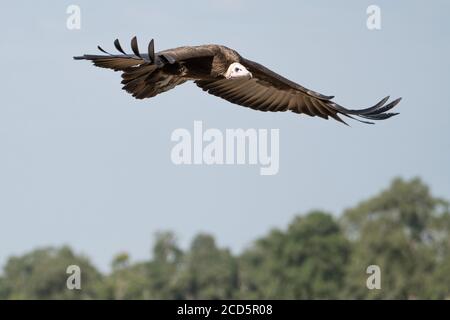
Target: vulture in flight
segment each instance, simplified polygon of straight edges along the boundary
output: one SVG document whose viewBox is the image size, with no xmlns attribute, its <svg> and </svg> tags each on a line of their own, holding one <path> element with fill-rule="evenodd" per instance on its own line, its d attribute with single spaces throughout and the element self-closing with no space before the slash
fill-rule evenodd
<svg viewBox="0 0 450 320">
<path fill-rule="evenodd" d="M 125 53 L 117 39 L 114 43 L 115 47 L 121 54 L 111 54 L 98 46 L 103 55 L 87 55 L 73 57 L 77 60 L 90 60 L 96 66 L 122 72 L 122 88 L 138 99 L 150 98 L 175 87 L 189 80 L 193 80 L 197 86 L 210 94 L 220 97 L 232 103 L 262 111 L 290 111 L 328 119 L 329 117 L 346 124 L 339 115 L 354 119 L 366 123 L 373 124 L 369 120 L 384 120 L 397 114 L 388 111 L 397 105 L 401 97 L 387 104 L 389 97 L 384 98 L 372 107 L 361 109 L 348 109 L 332 101 L 334 97 L 321 94 L 308 89 L 270 70 L 259 63 L 246 59 L 234 50 L 220 45 L 185 46 L 166 50 L 155 53 L 153 39 L 148 46 L 147 53 L 141 53 L 138 48 L 136 36 L 131 41 L 132 54 Z"/>
</svg>

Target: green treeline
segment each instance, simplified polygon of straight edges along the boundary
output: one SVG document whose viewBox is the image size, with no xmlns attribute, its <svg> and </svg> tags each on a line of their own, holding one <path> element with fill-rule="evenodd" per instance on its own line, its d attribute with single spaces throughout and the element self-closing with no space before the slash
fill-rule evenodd
<svg viewBox="0 0 450 320">
<path fill-rule="evenodd" d="M 112 270 L 110 274 L 102 274 L 92 265 L 87 257 L 75 254 L 69 247 L 37 249 L 21 256 L 8 258 L 0 277 L 0 299 L 239 299 L 258 299 L 262 298 L 285 299 L 450 299 L 450 216 L 449 203 L 430 194 L 430 189 L 418 178 L 408 181 L 397 179 L 385 190 L 345 211 L 338 217 L 322 211 L 314 211 L 295 217 L 285 229 L 276 229 L 257 240 L 247 249 L 238 255 L 234 255 L 226 248 L 218 247 L 213 237 L 207 234 L 200 234 L 195 237 L 186 251 L 178 246 L 175 235 L 169 232 L 157 234 L 151 260 L 132 264 L 126 253 L 119 254 L 112 260 Z M 81 290 L 69 290 L 66 286 L 66 268 L 70 265 L 78 265 L 81 269 Z M 381 289 L 369 290 L 365 284 L 369 275 L 365 271 L 369 265 L 379 265 L 381 272 Z"/>
</svg>

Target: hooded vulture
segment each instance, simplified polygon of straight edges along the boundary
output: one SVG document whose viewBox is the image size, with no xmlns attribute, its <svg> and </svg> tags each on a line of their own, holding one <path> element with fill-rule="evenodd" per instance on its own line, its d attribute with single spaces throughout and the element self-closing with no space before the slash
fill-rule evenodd
<svg viewBox="0 0 450 320">
<path fill-rule="evenodd" d="M 198 87 L 211 94 L 224 99 L 232 103 L 262 111 L 289 111 L 306 114 L 313 117 L 318 116 L 326 119 L 330 117 L 338 121 L 345 123 L 339 116 L 340 115 L 366 123 L 373 124 L 369 120 L 383 120 L 398 114 L 387 112 L 398 104 L 401 98 L 386 104 L 389 97 L 384 98 L 372 107 L 361 109 L 348 109 L 332 101 L 334 97 L 321 94 L 308 89 L 270 70 L 261 64 L 244 58 L 234 50 L 220 45 L 185 46 L 166 50 L 155 53 L 153 39 L 148 46 L 147 53 L 141 53 L 138 48 L 136 36 L 131 41 L 132 54 L 125 53 L 118 40 L 113 43 L 120 54 L 111 54 L 98 46 L 103 55 L 87 55 L 73 57 L 77 60 L 90 60 L 96 66 L 122 72 L 122 88 L 138 99 L 150 98 L 192 79 Z"/>
</svg>

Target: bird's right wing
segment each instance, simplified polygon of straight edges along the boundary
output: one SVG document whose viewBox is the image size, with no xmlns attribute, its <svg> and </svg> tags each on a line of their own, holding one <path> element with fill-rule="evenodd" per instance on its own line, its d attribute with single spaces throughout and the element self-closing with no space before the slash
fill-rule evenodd
<svg viewBox="0 0 450 320">
<path fill-rule="evenodd" d="M 96 66 L 111 69 L 115 71 L 122 71 L 122 79 L 123 89 L 132 94 L 135 98 L 140 99 L 151 97 L 171 89 L 180 84 L 184 83 L 186 80 L 176 75 L 164 71 L 163 68 L 166 64 L 172 64 L 176 62 L 175 58 L 172 54 L 162 52 L 155 55 L 154 48 L 154 42 L 152 39 L 148 46 L 148 53 L 140 53 L 138 48 L 136 36 L 131 41 L 131 47 L 133 54 L 126 53 L 122 48 L 118 40 L 114 40 L 114 47 L 122 54 L 116 55 L 110 54 L 99 46 L 97 48 L 106 55 L 86 55 L 74 57 L 75 60 L 90 60 Z"/>
</svg>

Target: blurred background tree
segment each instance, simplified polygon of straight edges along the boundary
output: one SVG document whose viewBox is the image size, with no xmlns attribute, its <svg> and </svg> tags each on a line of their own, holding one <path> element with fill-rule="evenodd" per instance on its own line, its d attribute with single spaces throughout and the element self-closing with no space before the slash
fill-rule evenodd
<svg viewBox="0 0 450 320">
<path fill-rule="evenodd" d="M 3 271 L 3 276 L 0 282 L 0 294 L 7 295 L 3 298 L 16 299 L 90 299 L 95 298 L 101 295 L 103 277 L 89 261 L 86 257 L 74 254 L 72 250 L 68 247 L 63 247 L 58 249 L 52 248 L 37 249 L 20 257 L 11 257 L 7 262 Z M 82 283 L 81 290 L 69 290 L 66 285 L 67 278 L 71 275 L 66 273 L 67 267 L 71 265 L 76 265 L 80 267 Z"/>
<path fill-rule="evenodd" d="M 111 266 L 112 272 L 106 279 L 104 283 L 106 296 L 103 298 L 110 299 L 142 299 L 149 298 L 148 279 L 148 263 L 141 263 L 131 264 L 129 255 L 125 251 L 116 255 L 113 259 Z"/>
<path fill-rule="evenodd" d="M 389 299 L 436 298 L 444 298 L 449 296 L 450 280 L 438 283 L 443 276 L 449 256 L 450 225 L 448 205 L 446 201 L 432 196 L 427 186 L 417 178 L 407 182 L 401 179 L 395 179 L 390 187 L 371 199 L 362 202 L 354 208 L 346 210 L 341 220 L 342 225 L 346 231 L 347 236 L 352 242 L 352 256 L 347 272 L 346 297 L 357 298 L 385 298 Z M 364 285 L 367 278 L 364 267 L 372 264 L 380 266 L 382 273 L 382 290 L 367 290 Z"/>
<path fill-rule="evenodd" d="M 112 260 L 110 274 L 101 275 L 85 256 L 77 255 L 68 247 L 37 249 L 18 257 L 11 257 L 6 263 L 0 278 L 0 299 L 240 299 L 408 299 L 450 299 L 450 217 L 449 202 L 433 196 L 428 187 L 418 178 L 407 181 L 396 178 L 387 189 L 347 210 L 339 218 L 319 210 L 295 217 L 285 230 L 275 229 L 256 241 L 239 255 L 234 255 L 226 248 L 218 247 L 213 236 L 206 234 L 196 235 L 187 250 L 182 250 L 178 245 L 175 235 L 170 232 L 161 232 L 156 235 L 151 257 L 148 261 L 132 262 L 127 252 L 118 253 Z M 67 275 L 66 268 L 70 265 L 78 265 L 82 271 L 82 290 L 68 290 L 66 286 Z M 365 271 L 369 265 L 378 265 L 381 269 L 381 290 L 370 290 L 365 286 L 368 275 Z"/>
<path fill-rule="evenodd" d="M 177 281 L 178 271 L 181 265 L 183 256 L 183 252 L 179 247 L 175 235 L 171 232 L 161 232 L 156 235 L 156 239 L 153 251 L 153 260 L 150 261 L 147 269 L 148 273 L 149 287 L 151 298 L 166 299 L 180 299 L 184 297 L 177 287 Z"/>
<path fill-rule="evenodd" d="M 240 288 L 240 297 L 244 298 L 267 299 L 305 299 L 313 297 L 318 299 L 336 297 L 342 288 L 345 274 L 344 269 L 349 257 L 349 243 L 344 237 L 340 227 L 331 215 L 318 211 L 314 211 L 305 216 L 296 217 L 286 231 L 274 230 L 266 237 L 258 240 L 253 247 L 242 254 L 240 259 L 241 263 L 240 274 L 241 279 Z"/>
<path fill-rule="evenodd" d="M 237 266 L 236 259 L 233 257 L 228 249 L 221 249 L 217 247 L 214 239 L 211 235 L 203 234 L 199 234 L 193 240 L 189 251 L 185 254 L 182 265 L 179 271 L 179 278 L 178 283 L 180 292 L 182 292 L 185 299 L 231 299 L 237 287 Z"/>
</svg>

